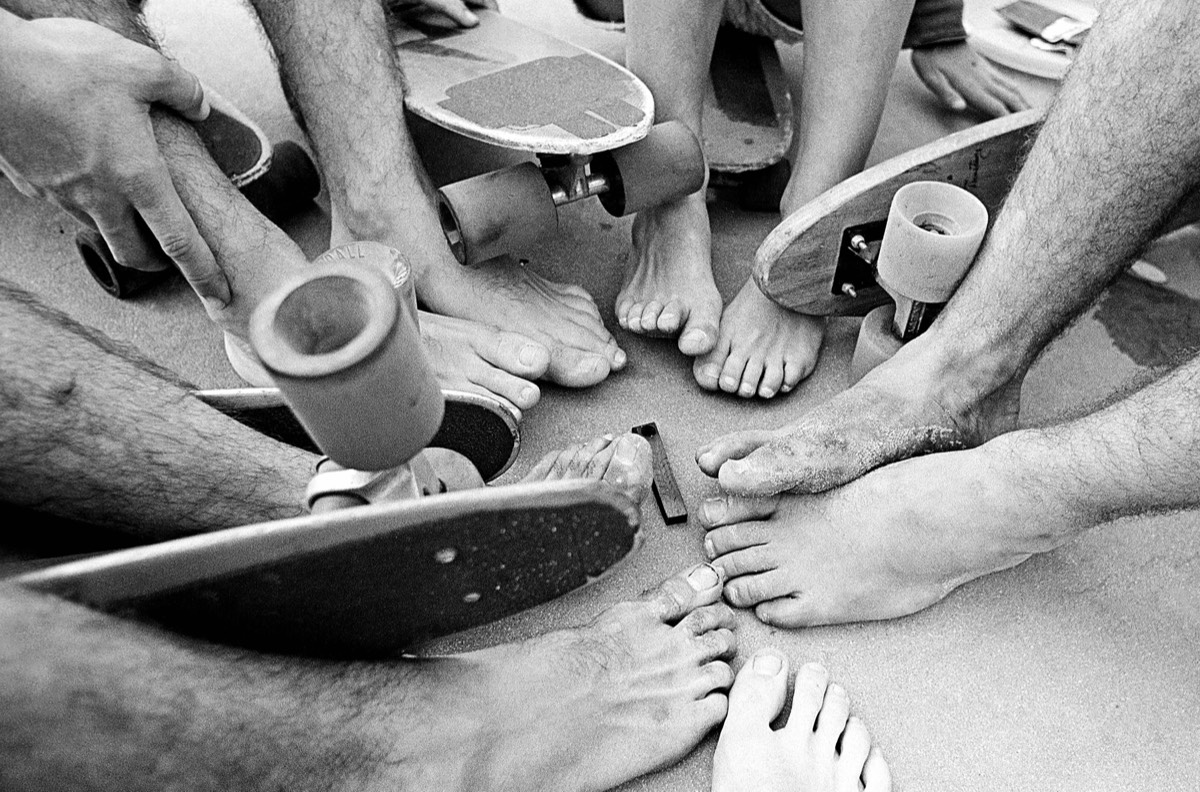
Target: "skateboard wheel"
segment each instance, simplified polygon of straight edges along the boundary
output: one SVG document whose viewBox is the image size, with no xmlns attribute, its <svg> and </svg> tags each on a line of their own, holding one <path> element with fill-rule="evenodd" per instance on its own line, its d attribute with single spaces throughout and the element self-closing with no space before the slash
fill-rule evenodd
<svg viewBox="0 0 1200 792">
<path fill-rule="evenodd" d="M 168 264 L 159 270 L 148 271 L 123 266 L 117 262 L 102 235 L 94 229 L 87 228 L 77 231 L 75 242 L 80 257 L 89 272 L 100 286 L 111 295 L 119 299 L 127 299 L 168 278 L 176 270 Z"/>
<path fill-rule="evenodd" d="M 849 379 L 851 385 L 857 382 L 871 370 L 892 357 L 904 344 L 891 330 L 895 309 L 895 305 L 884 305 L 876 308 L 868 313 L 863 319 L 850 365 Z"/>
<path fill-rule="evenodd" d="M 241 190 L 248 200 L 269 219 L 276 221 L 296 214 L 316 198 L 321 188 L 320 176 L 309 154 L 298 144 L 292 141 L 284 141 L 274 146 L 270 167 L 263 175 L 244 185 Z"/>
<path fill-rule="evenodd" d="M 444 414 L 444 400 L 423 349 L 413 310 L 398 294 L 381 267 L 366 266 L 360 261 L 337 261 L 299 276 L 265 298 L 251 316 L 250 339 L 254 349 L 310 436 L 338 464 L 361 471 L 382 470 L 403 464 L 423 449 L 437 432 Z M 363 251 L 375 250 L 382 263 L 400 257 L 394 250 L 375 243 L 353 243 L 361 260 Z"/>
<path fill-rule="evenodd" d="M 677 120 L 654 125 L 645 138 L 594 158 L 594 169 L 607 177 L 609 189 L 598 197 L 605 209 L 613 216 L 625 216 L 696 192 L 703 185 L 706 173 L 704 156 L 699 141 L 685 125 Z"/>
<path fill-rule="evenodd" d="M 558 226 L 557 209 L 545 178 L 536 163 L 526 162 L 446 185 L 438 193 L 439 215 L 448 243 L 460 263 L 468 265 L 479 264 L 505 253 L 526 249 L 544 236 L 556 231 Z"/>
<path fill-rule="evenodd" d="M 946 303 L 971 265 L 987 228 L 988 212 L 980 200 L 965 190 L 943 182 L 913 182 L 900 188 L 893 197 L 877 263 L 878 281 L 891 295 L 923 303 Z"/>
</svg>

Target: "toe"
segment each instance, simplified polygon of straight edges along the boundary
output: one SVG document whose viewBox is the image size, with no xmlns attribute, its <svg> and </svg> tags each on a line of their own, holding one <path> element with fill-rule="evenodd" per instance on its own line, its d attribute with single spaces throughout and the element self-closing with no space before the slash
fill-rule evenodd
<svg viewBox="0 0 1200 792">
<path fill-rule="evenodd" d="M 789 585 L 785 574 L 778 569 L 748 575 L 731 580 L 725 584 L 724 593 L 728 602 L 736 607 L 749 608 L 767 600 L 776 599 L 789 593 Z"/>
<path fill-rule="evenodd" d="M 663 308 L 662 303 L 657 300 L 651 300 L 644 306 L 639 322 L 642 333 L 657 333 L 658 320 Z"/>
<path fill-rule="evenodd" d="M 693 357 L 706 354 L 713 350 L 717 344 L 720 313 L 720 303 L 713 307 L 698 305 L 692 306 L 678 343 L 678 347 L 683 354 Z"/>
<path fill-rule="evenodd" d="M 643 596 L 641 601 L 652 610 L 657 618 L 664 623 L 675 624 L 695 609 L 717 602 L 721 594 L 723 580 L 715 567 L 705 563 L 693 567 L 666 580 L 656 588 Z"/>
<path fill-rule="evenodd" d="M 609 375 L 611 368 L 609 361 L 604 355 L 566 347 L 560 347 L 551 353 L 551 362 L 548 373 L 551 379 L 561 385 L 569 387 L 587 387 L 601 382 Z"/>
<path fill-rule="evenodd" d="M 771 548 L 766 545 L 759 545 L 717 557 L 712 562 L 728 580 L 745 576 L 773 570 L 777 568 L 777 559 Z"/>
<path fill-rule="evenodd" d="M 758 392 L 764 366 L 761 358 L 754 354 L 747 361 L 743 370 L 737 392 L 742 398 L 751 398 Z"/>
<path fill-rule="evenodd" d="M 716 558 L 748 547 L 764 545 L 770 541 L 771 535 L 765 524 L 758 522 L 745 522 L 719 528 L 709 532 L 705 538 L 705 547 L 711 557 Z"/>
<path fill-rule="evenodd" d="M 845 689 L 836 683 L 831 683 L 827 688 L 822 706 L 817 719 L 815 738 L 822 751 L 833 752 L 838 741 L 847 724 L 850 708 L 849 698 Z"/>
<path fill-rule="evenodd" d="M 723 364 L 728 350 L 720 344 L 710 352 L 696 359 L 693 364 L 693 372 L 696 382 L 705 390 L 714 391 L 718 389 Z"/>
<path fill-rule="evenodd" d="M 469 380 L 487 394 L 492 394 L 510 402 L 521 410 L 527 410 L 535 406 L 540 401 L 540 390 L 536 384 L 496 368 L 482 366 L 480 370 L 467 373 Z"/>
<path fill-rule="evenodd" d="M 738 392 L 747 362 L 746 356 L 735 349 L 731 349 L 722 366 L 718 383 L 721 390 L 727 393 L 734 393 Z"/>
<path fill-rule="evenodd" d="M 613 372 L 624 368 L 627 362 L 627 355 L 620 347 L 615 339 L 610 338 L 605 349 L 605 355 L 609 362 L 610 368 Z"/>
<path fill-rule="evenodd" d="M 727 606 L 721 603 L 715 603 L 698 608 L 690 613 L 676 625 L 674 629 L 689 633 L 694 637 L 698 637 L 710 632 L 722 630 L 732 630 L 736 625 L 736 618 L 734 612 Z"/>
<path fill-rule="evenodd" d="M 673 335 L 678 331 L 685 316 L 685 307 L 683 301 L 678 298 L 672 298 L 666 304 L 658 315 L 656 323 L 656 329 L 659 333 Z"/>
<path fill-rule="evenodd" d="M 731 459 L 740 459 L 768 442 L 775 437 L 775 431 L 754 430 L 730 434 L 717 439 L 698 450 L 696 461 L 706 475 L 715 477 L 723 463 Z"/>
<path fill-rule="evenodd" d="M 630 300 L 626 309 L 622 326 L 634 333 L 642 333 L 641 321 L 641 317 L 646 305 L 639 300 Z"/>
<path fill-rule="evenodd" d="M 708 529 L 754 520 L 766 518 L 774 513 L 780 501 L 780 496 L 760 498 L 754 497 L 723 496 L 706 500 L 701 506 L 699 520 L 702 526 Z"/>
<path fill-rule="evenodd" d="M 864 723 L 858 717 L 850 717 L 842 734 L 839 746 L 839 758 L 836 771 L 840 789 L 857 789 L 857 783 L 861 777 L 871 746 L 870 734 Z"/>
<path fill-rule="evenodd" d="M 781 388 L 781 392 L 790 392 L 804 379 L 811 374 L 815 366 L 815 357 L 789 356 L 784 358 L 783 378 Z"/>
<path fill-rule="evenodd" d="M 807 739 L 813 734 L 829 683 L 829 672 L 819 663 L 805 663 L 796 674 L 791 713 L 785 730 L 798 741 Z"/>
<path fill-rule="evenodd" d="M 788 661 L 783 654 L 773 649 L 764 649 L 756 653 L 742 666 L 729 693 L 729 710 L 721 738 L 722 742 L 740 735 L 757 739 L 770 730 L 770 724 L 781 712 L 787 693 Z"/>
<path fill-rule="evenodd" d="M 715 692 L 723 692 L 729 690 L 734 682 L 734 673 L 727 662 L 720 660 L 715 660 L 700 667 L 700 674 L 697 683 L 694 687 L 693 694 L 696 699 L 701 699 Z"/>
<path fill-rule="evenodd" d="M 864 786 L 864 792 L 891 792 L 892 786 L 892 780 L 890 768 L 878 746 L 872 746 L 862 773 L 861 780 Z"/>
<path fill-rule="evenodd" d="M 755 616 L 765 624 L 775 627 L 789 629 L 810 625 L 815 621 L 812 610 L 807 604 L 806 598 L 794 593 L 790 595 L 760 603 L 755 608 Z"/>
<path fill-rule="evenodd" d="M 501 331 L 496 333 L 494 328 L 489 328 L 490 332 L 478 340 L 477 350 L 483 359 L 511 374 L 534 380 L 544 375 L 550 365 L 550 351 L 545 346 L 519 334 Z"/>
<path fill-rule="evenodd" d="M 758 391 L 758 397 L 766 399 L 772 398 L 779 392 L 782 386 L 784 374 L 784 362 L 780 359 L 773 359 L 765 365 Z"/>
<path fill-rule="evenodd" d="M 639 435 L 628 433 L 619 437 L 612 445 L 612 455 L 604 469 L 602 479 L 624 494 L 635 504 L 641 503 L 650 490 L 653 478 L 652 451 L 648 441 Z"/>
<path fill-rule="evenodd" d="M 796 485 L 800 474 L 796 459 L 780 453 L 772 442 L 759 447 L 742 459 L 730 460 L 721 465 L 718 474 L 718 480 L 722 488 L 731 493 L 745 495 L 773 495 Z"/>
<path fill-rule="evenodd" d="M 611 435 L 603 435 L 589 441 L 583 445 L 570 462 L 566 470 L 566 476 L 573 478 L 594 478 L 591 474 L 595 468 L 594 461 L 615 443 L 615 438 Z"/>
</svg>

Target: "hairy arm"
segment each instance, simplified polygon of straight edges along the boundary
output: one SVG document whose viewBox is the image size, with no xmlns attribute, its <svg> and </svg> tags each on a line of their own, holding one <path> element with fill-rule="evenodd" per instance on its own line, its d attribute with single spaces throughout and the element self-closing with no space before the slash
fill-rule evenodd
<svg viewBox="0 0 1200 792">
<path fill-rule="evenodd" d="M 218 413 L 187 394 L 185 385 L 160 367 L 48 307 L 11 284 L 0 280 L 0 444 L 4 449 L 0 485 L 8 502 L 82 521 L 113 527 L 150 540 L 293 516 L 301 513 L 300 499 L 312 469 L 313 456 L 269 439 Z"/>
<path fill-rule="evenodd" d="M 0 593 L 0 788 L 14 792 L 50 789 L 65 790 L 323 790 L 368 788 L 366 773 L 379 753 L 378 732 L 365 721 L 380 714 L 380 703 L 398 673 L 368 664 L 339 664 L 266 656 L 191 641 L 2 583 Z"/>
<path fill-rule="evenodd" d="M 1023 371 L 1051 338 L 1084 309 L 1149 240 L 1175 206 L 1200 180 L 1200 6 L 1193 3 L 1115 1 L 1109 2 L 1062 89 L 975 264 L 932 330 L 943 347 L 961 357 L 985 355 L 1012 372 Z"/>
</svg>

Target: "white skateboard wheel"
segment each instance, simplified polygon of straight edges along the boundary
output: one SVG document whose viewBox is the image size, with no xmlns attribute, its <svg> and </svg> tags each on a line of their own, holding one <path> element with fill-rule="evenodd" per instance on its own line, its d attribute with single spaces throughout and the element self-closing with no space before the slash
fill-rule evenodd
<svg viewBox="0 0 1200 792">
<path fill-rule="evenodd" d="M 891 331 L 895 308 L 893 304 L 876 307 L 863 318 L 855 348 L 850 364 L 849 384 L 853 385 L 874 368 L 894 356 L 904 343 Z"/>
<path fill-rule="evenodd" d="M 443 231 L 452 250 L 460 263 L 473 266 L 507 253 L 529 249 L 540 239 L 556 231 L 558 226 L 557 208 L 545 178 L 536 163 L 526 162 L 446 185 L 438 193 L 439 212 Z"/>
<path fill-rule="evenodd" d="M 608 190 L 599 196 L 602 205 L 612 216 L 627 216 L 695 192 L 704 184 L 706 169 L 704 155 L 699 141 L 687 126 L 677 120 L 653 125 L 645 138 L 594 158 L 595 168 L 608 179 Z"/>
<path fill-rule="evenodd" d="M 408 267 L 364 266 L 363 256 L 399 260 L 398 252 L 376 243 L 354 243 L 356 256 L 307 271 L 264 299 L 251 316 L 250 339 L 255 351 L 310 436 L 337 464 L 359 470 L 383 470 L 405 463 L 424 448 L 437 431 L 443 418 L 444 402 L 437 380 L 423 352 L 415 313 L 407 299 L 398 298 L 398 285 L 384 274 L 386 269 L 406 279 Z"/>
<path fill-rule="evenodd" d="M 893 198 L 877 262 L 877 280 L 893 297 L 934 304 L 947 302 L 968 270 L 981 243 L 988 224 L 988 213 L 981 201 L 966 190 L 943 182 L 914 182 L 900 188 Z"/>
</svg>

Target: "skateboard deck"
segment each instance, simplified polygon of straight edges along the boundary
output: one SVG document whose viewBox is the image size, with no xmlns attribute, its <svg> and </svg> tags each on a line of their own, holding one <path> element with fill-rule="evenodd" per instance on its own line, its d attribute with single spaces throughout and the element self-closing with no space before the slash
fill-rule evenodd
<svg viewBox="0 0 1200 792">
<path fill-rule="evenodd" d="M 1034 76 L 1057 80 L 1062 79 L 1073 60 L 1070 48 L 1059 48 L 1067 51 L 1055 51 L 1050 48 L 1038 48 L 1032 41 L 1031 36 L 1016 29 L 997 12 L 996 8 L 1008 4 L 1013 0 L 966 0 L 964 8 L 964 26 L 973 48 L 991 61 Z M 1039 5 L 1085 22 L 1094 22 L 1098 13 L 1095 3 L 1084 0 L 1038 0 Z"/>
<path fill-rule="evenodd" d="M 901 186 L 918 181 L 938 181 L 953 184 L 977 196 L 992 216 L 1005 198 L 1018 171 L 1029 142 L 1044 111 L 1032 110 L 1000 118 L 953 134 L 879 164 L 835 186 L 788 217 L 769 234 L 756 252 L 754 276 L 764 294 L 784 307 L 812 315 L 861 315 L 891 299 L 875 281 L 873 262 L 884 229 L 893 195 Z M 865 259 L 850 243 L 859 235 L 868 247 Z"/>
<path fill-rule="evenodd" d="M 432 637 L 487 623 L 562 595 L 591 581 L 634 550 L 640 538 L 638 508 L 603 482 L 560 481 L 490 488 L 335 511 L 231 529 L 118 552 L 48 568 L 17 578 L 19 584 L 109 612 L 133 615 L 193 636 L 260 650 L 327 657 L 364 657 L 394 654 Z"/>
<path fill-rule="evenodd" d="M 469 459 L 485 481 L 491 481 L 507 471 L 515 460 L 520 448 L 520 434 L 517 417 L 502 402 L 477 394 L 444 389 L 445 411 L 441 426 L 429 445 L 454 451 Z M 277 388 L 241 388 L 237 389 L 196 391 L 192 394 L 210 406 L 260 432 L 280 441 L 318 454 L 322 453 L 288 406 Z"/>
<path fill-rule="evenodd" d="M 619 64 L 489 10 L 478 10 L 479 26 L 468 29 L 449 27 L 427 15 L 390 15 L 392 36 L 397 58 L 408 84 L 405 99 L 407 110 L 440 126 L 473 139 L 511 149 L 542 154 L 588 155 L 611 150 L 646 137 L 653 121 L 653 100 L 645 85 Z"/>
<path fill-rule="evenodd" d="M 262 130 L 234 106 L 214 91 L 205 87 L 211 110 L 208 119 L 193 124 L 208 152 L 222 171 L 259 211 L 272 220 L 279 220 L 295 214 L 314 200 L 320 190 L 320 178 L 310 156 L 295 142 L 285 141 L 273 146 Z M 76 246 L 82 261 L 100 286 L 119 300 L 130 297 L 175 273 L 174 267 L 164 255 L 161 270 L 145 271 L 124 267 L 116 261 L 102 235 L 95 228 L 84 228 L 76 233 Z M 141 227 L 141 232 L 151 250 L 159 246 L 147 227 Z"/>
</svg>

